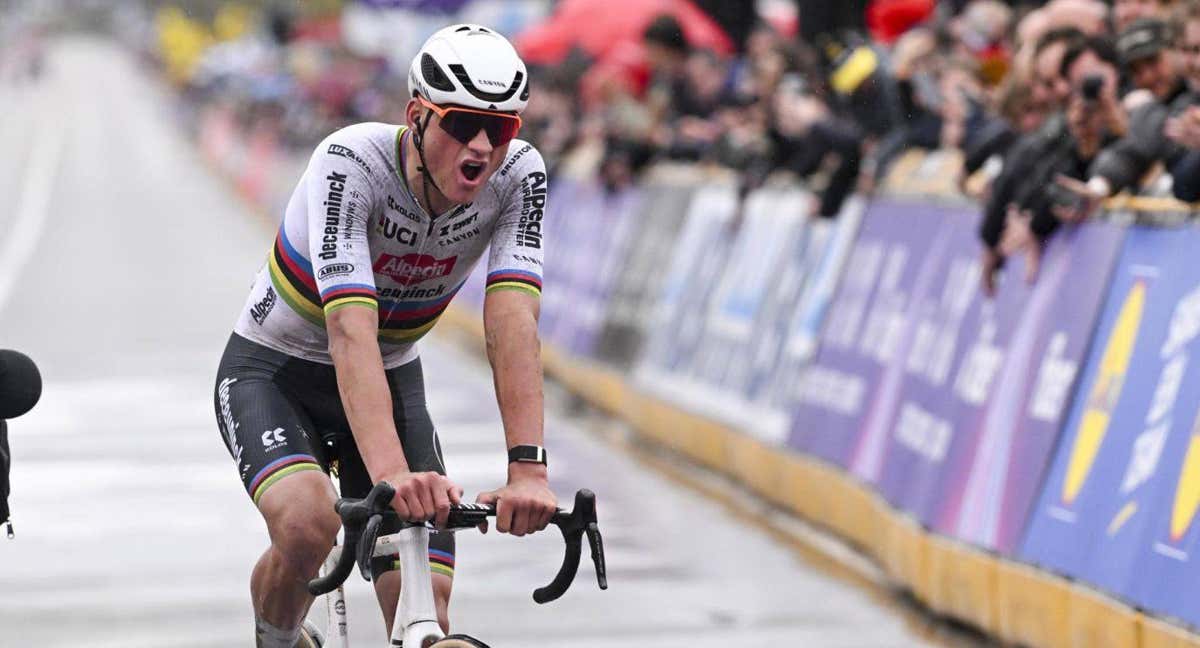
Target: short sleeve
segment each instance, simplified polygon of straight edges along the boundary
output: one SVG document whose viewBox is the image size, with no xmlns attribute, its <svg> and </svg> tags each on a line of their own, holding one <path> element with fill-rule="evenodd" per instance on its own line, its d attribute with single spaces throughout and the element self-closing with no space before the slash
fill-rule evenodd
<svg viewBox="0 0 1200 648">
<path fill-rule="evenodd" d="M 344 129 L 333 134 L 319 145 L 309 165 L 307 199 L 310 255 L 313 262 L 315 280 L 325 316 L 349 304 L 359 304 L 378 309 L 368 238 L 368 224 L 371 212 L 373 190 L 370 169 L 355 150 L 355 144 L 362 144 Z"/>
<path fill-rule="evenodd" d="M 514 164 L 508 174 L 512 179 L 507 189 L 510 197 L 497 221 L 490 248 L 486 286 L 487 293 L 499 290 L 518 290 L 537 297 L 541 295 L 544 252 L 543 219 L 547 209 L 548 185 L 545 165 L 539 152 L 528 143 L 509 155 Z"/>
</svg>

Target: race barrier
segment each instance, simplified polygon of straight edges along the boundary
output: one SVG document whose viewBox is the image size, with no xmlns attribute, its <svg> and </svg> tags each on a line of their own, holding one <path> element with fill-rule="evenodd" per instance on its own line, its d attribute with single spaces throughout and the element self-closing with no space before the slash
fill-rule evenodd
<svg viewBox="0 0 1200 648">
<path fill-rule="evenodd" d="M 1200 368 L 1192 367 L 1200 330 L 1200 230 L 1187 226 L 1157 228 L 1098 221 L 1060 229 L 1045 250 L 1035 282 L 1026 282 L 1022 258 L 1009 259 L 993 298 L 980 293 L 976 205 L 891 191 L 873 199 L 853 198 L 832 222 L 811 218 L 813 195 L 791 182 L 771 183 L 743 197 L 725 173 L 664 166 L 635 187 L 611 191 L 588 179 L 553 177 L 544 221 L 546 253 L 541 325 L 544 371 L 589 402 L 628 421 L 638 436 L 739 481 L 759 496 L 825 527 L 875 559 L 894 583 L 936 612 L 968 622 L 1010 644 L 1055 647 L 1138 646 L 1149 648 L 1200 646 L 1200 523 Z M 204 158 L 244 188 L 246 156 L 271 156 L 263 142 L 230 135 L 228 118 L 210 115 L 199 130 Z M 251 176 L 245 196 L 269 216 L 284 203 L 303 161 L 280 155 L 269 177 Z M 482 342 L 483 274 L 476 271 L 438 327 Z M 907 160 L 904 167 L 928 180 L 888 183 L 898 188 L 938 184 L 941 163 Z M 1113 207 L 1126 214 L 1138 207 L 1127 202 Z"/>
</svg>

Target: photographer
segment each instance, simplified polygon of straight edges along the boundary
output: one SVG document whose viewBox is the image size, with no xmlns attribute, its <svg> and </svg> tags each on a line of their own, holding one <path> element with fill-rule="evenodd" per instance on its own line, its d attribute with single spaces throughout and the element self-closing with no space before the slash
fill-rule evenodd
<svg viewBox="0 0 1200 648">
<path fill-rule="evenodd" d="M 1172 167 L 1187 151 L 1169 137 L 1167 126 L 1169 119 L 1183 114 L 1200 100 L 1188 87 L 1179 68 L 1177 52 L 1170 46 L 1169 24 L 1154 19 L 1136 20 L 1117 40 L 1120 56 L 1135 86 L 1140 90 L 1148 91 L 1153 97 L 1131 110 L 1128 133 L 1098 157 L 1085 190 L 1077 185 L 1073 187 L 1085 200 L 1088 208 L 1078 213 L 1082 218 L 1099 200 L 1129 188 L 1137 187 L 1158 161 Z"/>
<path fill-rule="evenodd" d="M 994 275 L 1006 256 L 1022 252 L 1026 257 L 1026 279 L 1030 281 L 1036 276 L 1043 243 L 1057 227 L 1063 215 L 1076 208 L 1080 198 L 1055 181 L 1060 177 L 1083 180 L 1094 159 L 1104 146 L 1115 140 L 1124 123 L 1117 98 L 1118 77 L 1116 53 L 1105 39 L 1089 38 L 1070 48 L 1064 57 L 1063 71 L 1071 89 L 1067 104 L 1065 120 L 1053 120 L 1041 129 L 1020 139 L 1009 153 L 1002 172 L 995 182 L 987 204 L 980 234 L 984 247 L 981 258 L 983 289 L 989 295 L 994 293 Z"/>
<path fill-rule="evenodd" d="M 1164 133 L 1176 145 L 1187 149 L 1179 158 L 1171 163 L 1169 169 L 1173 179 L 1173 193 L 1176 198 L 1189 202 L 1200 200 L 1200 106 L 1192 105 L 1167 119 Z M 1179 21 L 1181 29 L 1177 39 L 1176 48 L 1180 63 L 1188 84 L 1193 94 L 1200 90 L 1200 0 L 1192 0 L 1181 7 Z"/>
</svg>

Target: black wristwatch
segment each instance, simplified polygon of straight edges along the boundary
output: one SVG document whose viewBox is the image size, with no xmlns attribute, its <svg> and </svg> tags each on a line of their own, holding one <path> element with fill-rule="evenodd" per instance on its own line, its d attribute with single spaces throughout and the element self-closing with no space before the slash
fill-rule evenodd
<svg viewBox="0 0 1200 648">
<path fill-rule="evenodd" d="M 509 463 L 519 462 L 528 463 L 535 463 L 547 465 L 547 454 L 544 447 L 533 445 L 516 445 L 508 450 L 508 455 Z"/>
</svg>

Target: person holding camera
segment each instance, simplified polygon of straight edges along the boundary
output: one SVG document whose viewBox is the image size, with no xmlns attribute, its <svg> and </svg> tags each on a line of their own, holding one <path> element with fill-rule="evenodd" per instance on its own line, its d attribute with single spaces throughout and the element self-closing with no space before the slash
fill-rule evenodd
<svg viewBox="0 0 1200 648">
<path fill-rule="evenodd" d="M 1187 149 L 1172 138 L 1170 124 L 1178 123 L 1176 118 L 1187 115 L 1200 101 L 1200 96 L 1190 89 L 1182 73 L 1180 53 L 1176 50 L 1183 41 L 1172 38 L 1171 33 L 1187 30 L 1172 29 L 1195 19 L 1175 18 L 1170 24 L 1157 19 L 1143 19 L 1135 21 L 1119 37 L 1117 44 L 1121 61 L 1135 88 L 1126 101 L 1136 103 L 1129 116 L 1127 134 L 1099 155 L 1085 184 L 1066 181 L 1062 183 L 1080 197 L 1079 208 L 1072 211 L 1068 219 L 1085 219 L 1102 199 L 1129 188 L 1137 188 L 1160 161 L 1170 169 L 1187 153 Z M 1196 15 L 1195 3 L 1189 3 L 1191 14 Z"/>
<path fill-rule="evenodd" d="M 1200 201 L 1200 105 L 1192 104 L 1167 119 L 1164 128 L 1165 136 L 1176 145 L 1185 149 L 1182 155 L 1170 162 L 1169 171 L 1173 178 L 1173 193 L 1176 198 L 1188 202 Z M 1191 0 L 1180 7 L 1179 20 L 1180 28 L 1175 47 L 1179 63 L 1192 94 L 1200 93 L 1200 0 Z"/>
<path fill-rule="evenodd" d="M 1125 119 L 1117 96 L 1119 81 L 1117 54 L 1110 42 L 1102 38 L 1090 37 L 1072 44 L 1063 57 L 1061 72 L 1071 88 L 1063 120 L 1052 120 L 1044 127 L 1018 140 L 1006 158 L 1003 169 L 993 184 L 979 232 L 984 246 L 981 259 L 983 288 L 988 296 L 995 292 L 995 273 L 1008 255 L 1023 254 L 1026 259 L 1026 281 L 1032 281 L 1036 276 L 1044 242 L 1077 207 L 1081 198 L 1060 181 L 1073 179 L 1081 183 L 1100 151 L 1119 137 L 1125 130 Z"/>
</svg>

